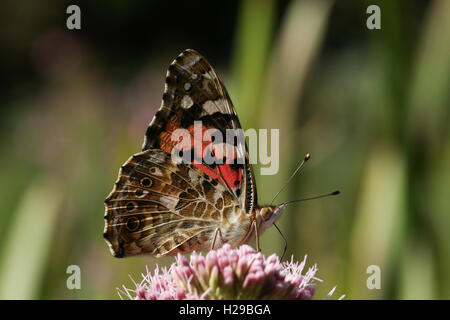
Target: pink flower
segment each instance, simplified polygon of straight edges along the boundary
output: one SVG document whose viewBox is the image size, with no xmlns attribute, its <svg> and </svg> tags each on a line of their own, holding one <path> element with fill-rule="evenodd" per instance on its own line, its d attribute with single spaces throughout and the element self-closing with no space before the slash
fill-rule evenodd
<svg viewBox="0 0 450 320">
<path fill-rule="evenodd" d="M 288 299 L 309 300 L 313 298 L 317 281 L 322 281 L 314 277 L 317 270 L 316 264 L 306 272 L 302 274 L 306 261 L 306 255 L 302 262 L 294 262 L 293 258 L 288 262 L 281 263 L 275 253 L 266 258 L 260 252 L 256 252 L 251 246 L 244 245 L 232 250 L 230 245 L 226 244 L 217 250 L 212 250 L 205 255 L 194 252 L 190 255 L 190 261 L 184 256 L 179 254 L 175 262 L 167 269 L 163 268 L 160 272 L 158 266 L 153 274 L 147 271 L 147 275 L 143 274 L 143 279 L 140 284 L 135 284 L 136 290 L 124 288 L 119 290 L 119 295 L 134 299 L 174 299 L 178 300 L 187 299 Z M 334 290 L 327 296 L 327 299 Z"/>
<path fill-rule="evenodd" d="M 176 284 L 169 271 L 165 268 L 160 269 L 157 265 L 153 275 L 147 270 L 147 274 L 142 274 L 143 278 L 141 282 L 137 283 L 132 279 L 135 286 L 134 290 L 126 288 L 124 285 L 122 289 L 118 289 L 118 294 L 123 299 L 123 295 L 128 298 L 138 300 L 197 300 L 201 299 L 197 294 L 185 290 Z"/>
</svg>

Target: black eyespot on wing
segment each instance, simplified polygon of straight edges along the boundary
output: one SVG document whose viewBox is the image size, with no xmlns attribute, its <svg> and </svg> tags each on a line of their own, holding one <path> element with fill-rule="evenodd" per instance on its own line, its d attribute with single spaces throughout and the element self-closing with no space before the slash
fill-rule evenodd
<svg viewBox="0 0 450 320">
<path fill-rule="evenodd" d="M 140 184 L 145 187 L 151 187 L 152 183 L 153 183 L 151 179 L 147 177 L 145 177 L 140 180 Z"/>
<path fill-rule="evenodd" d="M 126 226 L 129 231 L 135 231 L 139 228 L 140 222 L 138 218 L 133 216 L 134 217 L 130 217 L 127 219 Z"/>
</svg>

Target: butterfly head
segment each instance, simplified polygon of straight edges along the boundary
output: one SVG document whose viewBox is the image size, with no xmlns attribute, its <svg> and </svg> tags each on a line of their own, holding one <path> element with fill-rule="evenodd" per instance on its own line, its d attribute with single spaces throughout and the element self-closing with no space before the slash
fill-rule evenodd
<svg viewBox="0 0 450 320">
<path fill-rule="evenodd" d="M 288 204 L 280 204 L 282 205 L 273 206 L 269 206 L 261 207 L 256 209 L 256 217 L 255 217 L 259 226 L 259 231 L 261 232 L 273 225 L 280 216 L 283 211 L 287 205 Z"/>
</svg>

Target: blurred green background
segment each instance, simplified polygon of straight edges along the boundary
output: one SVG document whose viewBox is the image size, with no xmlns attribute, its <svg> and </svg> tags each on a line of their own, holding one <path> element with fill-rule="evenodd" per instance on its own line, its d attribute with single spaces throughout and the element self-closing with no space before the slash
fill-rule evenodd
<svg viewBox="0 0 450 320">
<path fill-rule="evenodd" d="M 343 193 L 338 197 L 301 203 L 289 207 L 278 222 L 288 241 L 287 256 L 300 260 L 308 253 L 307 266 L 318 263 L 318 277 L 325 281 L 318 286 L 316 298 L 323 298 L 334 285 L 338 285 L 335 297 L 345 294 L 349 299 L 450 299 L 450 199 L 448 190 L 450 178 L 450 129 L 449 124 L 450 76 L 450 0 L 412 1 L 247 0 L 220 5 L 209 1 L 183 2 L 157 1 L 75 1 L 81 8 L 81 30 L 66 29 L 66 8 L 71 2 L 56 0 L 36 1 L 1 1 L 0 56 L 1 75 L 0 148 L 0 299 L 117 299 L 116 286 L 134 286 L 128 275 L 138 281 L 146 266 L 171 263 L 173 258 L 156 259 L 149 257 L 118 259 L 112 257 L 102 237 L 104 208 L 103 201 L 111 190 L 121 164 L 140 149 L 146 128 L 160 104 L 166 69 L 179 52 L 187 48 L 196 49 L 212 63 L 225 82 L 244 128 L 280 128 L 280 172 L 275 176 L 256 176 L 260 204 L 268 203 L 306 153 L 311 152 L 311 160 L 277 200 L 283 201 L 302 198 L 339 189 Z M 263 253 L 282 252 L 283 240 L 272 227 L 261 237 Z M 381 30 L 368 30 L 366 9 L 372 3 L 381 7 Z M 81 269 L 81 290 L 69 290 L 66 286 L 68 265 L 78 265 Z M 381 268 L 381 290 L 369 290 L 366 285 L 370 264 Z"/>
</svg>

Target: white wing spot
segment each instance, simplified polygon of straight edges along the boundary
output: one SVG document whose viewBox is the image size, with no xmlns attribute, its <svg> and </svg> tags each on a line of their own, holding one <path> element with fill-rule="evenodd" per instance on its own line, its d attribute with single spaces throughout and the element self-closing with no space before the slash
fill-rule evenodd
<svg viewBox="0 0 450 320">
<path fill-rule="evenodd" d="M 159 200 L 162 204 L 163 205 L 168 209 L 173 209 L 175 208 L 177 204 L 179 199 L 175 197 L 171 197 L 162 195 L 159 198 Z"/>
<path fill-rule="evenodd" d="M 166 158 L 164 154 L 162 153 L 157 153 L 152 155 L 151 160 L 156 163 L 161 164 L 165 162 Z"/>
<path fill-rule="evenodd" d="M 184 85 L 184 89 L 187 91 L 191 89 L 191 84 L 188 82 L 187 81 Z"/>
<path fill-rule="evenodd" d="M 199 179 L 199 175 L 193 170 L 191 168 L 188 172 L 188 174 L 190 179 L 194 184 L 198 183 Z"/>
<path fill-rule="evenodd" d="M 218 99 L 214 101 L 210 100 L 209 100 L 204 103 L 202 107 L 203 107 L 203 111 L 201 115 L 202 116 L 210 114 L 210 115 L 213 114 L 218 111 L 224 114 L 230 114 L 230 112 L 226 106 L 225 100 L 221 98 Z"/>
<path fill-rule="evenodd" d="M 185 109 L 189 109 L 191 106 L 192 108 L 193 102 L 192 98 L 188 95 L 184 95 L 181 101 L 181 106 Z"/>
<path fill-rule="evenodd" d="M 206 72 L 202 74 L 204 78 L 209 79 L 207 80 L 212 80 L 214 79 L 214 75 L 211 71 L 207 71 L 209 72 Z"/>
<path fill-rule="evenodd" d="M 189 56 L 184 55 L 186 59 L 185 58 L 184 64 L 189 68 L 190 68 L 196 64 L 200 59 L 201 58 L 197 55 L 191 56 L 193 55 Z"/>
<path fill-rule="evenodd" d="M 198 75 L 196 74 L 192 74 L 191 78 L 194 80 L 196 80 L 198 77 Z"/>
<path fill-rule="evenodd" d="M 217 108 L 214 102 L 210 100 L 207 100 L 203 105 L 204 112 L 205 110 L 207 114 L 213 114 L 216 110 L 217 112 Z"/>
</svg>

